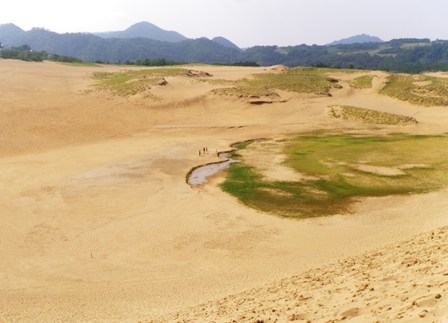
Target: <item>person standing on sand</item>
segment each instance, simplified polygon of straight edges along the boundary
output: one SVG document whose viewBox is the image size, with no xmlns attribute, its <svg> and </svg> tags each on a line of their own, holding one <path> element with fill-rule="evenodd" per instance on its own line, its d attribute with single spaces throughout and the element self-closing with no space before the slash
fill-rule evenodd
<svg viewBox="0 0 448 323">
<path fill-rule="evenodd" d="M 199 156 L 201 156 L 201 150 L 199 150 Z"/>
</svg>

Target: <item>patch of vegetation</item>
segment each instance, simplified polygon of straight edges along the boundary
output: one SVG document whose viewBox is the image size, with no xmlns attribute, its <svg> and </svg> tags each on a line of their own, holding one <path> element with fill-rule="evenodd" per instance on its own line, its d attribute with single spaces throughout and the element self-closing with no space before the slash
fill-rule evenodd
<svg viewBox="0 0 448 323">
<path fill-rule="evenodd" d="M 236 66 L 253 67 L 259 67 L 260 65 L 253 61 L 240 61 L 236 62 L 230 65 L 232 66 Z"/>
<path fill-rule="evenodd" d="M 245 98 L 247 99 L 265 97 L 281 97 L 275 92 L 268 88 L 264 87 L 255 87 L 247 86 L 239 82 L 236 86 L 232 87 L 220 88 L 212 90 L 211 93 L 217 95 L 232 96 L 240 98 Z"/>
<path fill-rule="evenodd" d="M 326 70 L 315 68 L 289 68 L 284 73 L 276 74 L 258 74 L 252 79 L 248 81 L 249 86 L 256 87 L 267 86 L 268 88 L 284 90 L 286 91 L 300 93 L 311 93 L 324 95 L 328 95 L 332 88 L 341 88 L 336 79 L 325 76 Z"/>
<path fill-rule="evenodd" d="M 201 78 L 197 78 L 196 81 L 200 82 L 204 82 L 208 83 L 212 85 L 223 86 L 228 86 L 228 87 L 237 85 L 237 82 L 229 80 L 223 79 L 219 79 Z M 225 88 L 221 89 L 224 90 L 224 89 Z M 221 90 L 220 88 L 219 90 Z M 218 92 L 217 94 L 219 94 Z M 222 94 L 224 94 L 223 92 Z"/>
<path fill-rule="evenodd" d="M 289 68 L 281 73 L 274 73 L 258 74 L 249 79 L 245 79 L 238 81 L 236 87 L 216 89 L 211 92 L 215 94 L 235 96 L 245 98 L 255 98 L 263 96 L 274 97 L 280 96 L 274 90 L 281 90 L 298 93 L 311 93 L 321 95 L 329 95 L 331 88 L 341 88 L 337 79 L 332 78 L 325 75 L 327 69 L 311 68 Z"/>
<path fill-rule="evenodd" d="M 85 66 L 92 67 L 99 67 L 101 66 L 95 63 L 87 62 L 61 62 L 61 64 L 69 66 L 80 67 L 87 67 Z"/>
<path fill-rule="evenodd" d="M 96 88 L 103 91 L 108 91 L 115 95 L 124 97 L 142 94 L 146 97 L 152 97 L 150 90 L 152 86 L 166 84 L 165 77 L 169 76 L 186 75 L 188 71 L 180 68 L 159 68 L 155 69 L 135 70 L 116 73 L 101 72 L 93 74 L 97 82 Z"/>
<path fill-rule="evenodd" d="M 256 141 L 260 141 L 258 140 L 252 139 L 254 140 L 248 140 L 240 142 L 239 142 L 232 144 L 232 148 L 239 150 L 245 149 L 247 147 L 251 144 L 255 142 Z"/>
<path fill-rule="evenodd" d="M 161 59 L 149 60 L 151 59 L 137 60 L 132 62 L 128 61 L 125 63 L 128 65 L 147 66 L 152 66 L 156 67 L 165 66 L 172 66 L 181 65 L 185 64 L 185 63 L 168 60 L 167 60 L 163 58 L 159 58 Z"/>
<path fill-rule="evenodd" d="M 347 120 L 359 121 L 370 124 L 391 125 L 414 125 L 418 124 L 417 120 L 412 117 L 405 116 L 384 112 L 377 111 L 358 107 L 348 106 L 329 106 L 329 114 L 336 118 L 341 118 Z"/>
<path fill-rule="evenodd" d="M 347 74 L 364 73 L 367 71 L 360 69 L 353 69 L 340 68 L 324 67 L 312 66 L 315 68 L 319 68 L 319 69 L 321 72 L 326 74 L 329 75 L 332 73 L 342 73 Z"/>
<path fill-rule="evenodd" d="M 14 59 L 18 60 L 27 61 L 41 62 L 46 59 L 48 57 L 47 53 L 43 52 L 33 52 L 29 50 L 6 49 L 5 49 L 4 49 L 0 51 L 0 57 L 4 59 Z"/>
<path fill-rule="evenodd" d="M 233 63 L 214 63 L 209 65 L 224 66 L 232 66 L 249 67 L 259 67 L 261 66 L 254 61 L 237 61 Z M 195 65 L 197 65 L 196 63 Z"/>
<path fill-rule="evenodd" d="M 53 54 L 48 53 L 44 51 L 33 51 L 29 45 L 23 45 L 18 47 L 13 47 L 10 49 L 4 49 L 0 50 L 0 58 L 7 59 L 13 59 L 25 61 L 41 62 L 45 60 L 57 62 L 70 63 L 75 63 L 82 64 L 83 62 L 81 59 L 73 57 Z"/>
<path fill-rule="evenodd" d="M 222 189 L 239 199 L 243 204 L 262 211 L 295 218 L 304 218 L 346 213 L 350 212 L 354 202 L 363 197 L 384 196 L 402 194 L 422 193 L 440 189 L 448 185 L 448 151 L 445 149 L 448 143 L 448 136 L 414 136 L 399 134 L 384 136 L 371 136 L 321 133 L 314 133 L 297 136 L 284 147 L 288 158 L 285 164 L 311 179 L 299 181 L 274 181 L 265 179 L 260 171 L 244 162 L 232 164 L 226 179 L 221 185 Z M 399 169 L 398 175 L 384 174 L 369 170 L 366 166 L 375 169 Z"/>
<path fill-rule="evenodd" d="M 386 85 L 379 93 L 386 95 L 421 106 L 448 106 L 448 79 L 427 76 L 425 75 L 415 75 L 394 74 L 390 75 Z"/>
<path fill-rule="evenodd" d="M 364 75 L 366 76 L 361 76 L 354 79 L 350 82 L 350 86 L 357 89 L 364 89 L 371 88 L 372 86 L 373 76 L 371 75 Z"/>
</svg>

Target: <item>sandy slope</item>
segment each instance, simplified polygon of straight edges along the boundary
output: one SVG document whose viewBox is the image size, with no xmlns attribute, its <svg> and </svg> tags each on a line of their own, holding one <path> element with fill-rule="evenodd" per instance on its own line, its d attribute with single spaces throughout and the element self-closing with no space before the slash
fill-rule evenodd
<svg viewBox="0 0 448 323">
<path fill-rule="evenodd" d="M 282 322 L 291 321 L 334 322 L 348 320 L 359 322 L 411 321 L 444 322 L 448 321 L 448 262 L 446 255 L 448 248 L 448 227 L 444 227 L 421 235 L 410 240 L 391 245 L 369 253 L 341 260 L 336 263 L 305 272 L 300 275 L 278 281 L 260 288 L 256 288 L 237 295 L 231 295 L 218 301 L 200 305 L 156 320 L 157 321 L 198 321 L 205 320 L 211 322 Z"/>
<path fill-rule="evenodd" d="M 121 67 L 75 67 L 52 63 L 30 63 L 0 60 L 0 205 L 2 224 L 0 228 L 0 321 L 11 322 L 86 321 L 101 322 L 150 320 L 177 310 L 214 300 L 344 259 L 447 225 L 448 191 L 416 196 L 367 199 L 358 205 L 354 214 L 301 221 L 291 221 L 245 208 L 215 186 L 217 181 L 200 189 L 192 189 L 183 181 L 190 167 L 216 160 L 215 150 L 226 150 L 231 142 L 252 138 L 280 136 L 284 134 L 323 128 L 332 129 L 365 126 L 329 118 L 325 107 L 330 104 L 346 104 L 415 116 L 422 124 L 414 127 L 402 127 L 395 130 L 416 133 L 440 133 L 448 130 L 448 113 L 442 108 L 421 108 L 379 95 L 370 90 L 354 91 L 347 88 L 334 92 L 332 98 L 288 94 L 288 102 L 263 106 L 253 106 L 238 100 L 207 95 L 213 85 L 181 77 L 167 78 L 168 86 L 154 89 L 163 100 L 156 102 L 85 93 L 91 84 L 90 74 L 96 71 L 117 70 Z M 237 79 L 265 69 L 196 66 L 218 79 Z M 197 150 L 206 145 L 211 153 L 200 157 Z"/>
</svg>

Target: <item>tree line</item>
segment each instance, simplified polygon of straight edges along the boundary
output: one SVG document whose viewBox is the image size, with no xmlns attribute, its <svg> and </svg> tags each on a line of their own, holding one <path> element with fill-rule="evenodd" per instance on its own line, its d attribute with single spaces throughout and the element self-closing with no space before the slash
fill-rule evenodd
<svg viewBox="0 0 448 323">
<path fill-rule="evenodd" d="M 58 62 L 79 63 L 83 62 L 81 59 L 73 57 L 66 56 L 47 53 L 46 51 L 33 51 L 29 45 L 24 45 L 16 47 L 12 47 L 9 49 L 4 49 L 3 46 L 0 46 L 1 50 L 0 51 L 0 58 L 7 59 L 16 59 L 20 60 L 27 61 L 41 62 L 45 60 L 54 61 Z"/>
</svg>

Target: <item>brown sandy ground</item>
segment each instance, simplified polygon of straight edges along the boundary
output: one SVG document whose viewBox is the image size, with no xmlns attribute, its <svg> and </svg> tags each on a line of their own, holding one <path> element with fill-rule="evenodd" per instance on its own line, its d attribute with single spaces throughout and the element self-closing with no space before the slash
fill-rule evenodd
<svg viewBox="0 0 448 323">
<path fill-rule="evenodd" d="M 337 322 L 341 321 L 362 322 L 388 322 L 395 321 L 412 322 L 446 322 L 448 318 L 448 261 L 446 257 L 448 250 L 448 227 L 444 227 L 418 236 L 413 239 L 388 246 L 366 254 L 341 260 L 333 264 L 307 271 L 302 274 L 268 284 L 264 286 L 191 308 L 157 319 L 157 322 L 276 322 L 298 321 L 319 322 Z"/>
<path fill-rule="evenodd" d="M 352 89 L 349 85 L 351 79 L 359 75 L 341 75 L 342 89 L 332 90 L 332 97 L 279 92 L 288 102 L 258 106 L 233 98 L 208 95 L 222 80 L 233 81 L 271 70 L 267 68 L 197 66 L 188 68 L 209 72 L 217 82 L 205 82 L 183 76 L 166 77 L 167 85 L 150 89 L 160 99 L 124 98 L 92 91 L 92 74 L 99 71 L 119 71 L 132 68 L 120 66 L 71 66 L 53 63 L 34 63 L 0 60 L 0 269 L 0 322 L 130 322 L 149 320 L 180 310 L 239 293 L 316 268 L 330 280 L 332 267 L 322 267 L 448 225 L 448 191 L 417 195 L 366 199 L 359 202 L 352 214 L 297 221 L 281 218 L 246 208 L 217 187 L 219 176 L 202 188 L 194 189 L 185 184 L 185 175 L 192 167 L 217 160 L 214 151 L 228 149 L 230 143 L 253 138 L 281 138 L 285 135 L 319 129 L 436 134 L 448 132 L 448 110 L 444 107 L 423 108 L 376 94 L 385 80 L 385 73 L 374 72 L 373 87 L 369 89 Z M 331 105 L 347 105 L 415 117 L 419 124 L 414 126 L 378 127 L 328 117 L 327 107 Z M 427 309 L 430 318 L 445 300 L 444 287 L 427 293 L 418 283 L 420 272 L 409 272 L 403 287 L 416 282 L 418 292 L 400 305 L 391 302 L 394 311 L 409 306 L 421 296 L 428 297 L 439 293 L 443 296 L 432 305 L 430 300 L 420 307 L 413 306 L 402 315 L 408 318 Z M 335 296 L 329 303 L 341 308 L 328 307 L 329 315 L 337 315 L 354 307 L 360 307 L 360 315 L 371 315 L 360 300 L 366 291 Z M 304 289 L 297 295 L 316 295 L 337 289 L 337 283 L 327 285 L 323 290 L 314 290 L 317 283 L 298 276 L 291 281 L 303 282 Z M 388 289 L 385 283 L 372 283 L 375 298 L 382 289 L 391 295 L 397 290 L 392 283 Z M 386 278 L 392 275 L 392 267 L 386 265 L 384 275 L 378 267 L 372 275 Z M 289 169 L 276 166 L 270 175 L 282 179 Z M 197 150 L 206 145 L 211 152 L 199 158 Z M 353 306 L 347 306 L 346 296 L 358 295 Z M 433 256 L 440 267 L 427 269 L 436 272 L 447 264 Z M 407 268 L 399 266 L 398 270 L 424 269 L 418 263 Z M 391 255 L 384 251 L 384 264 L 400 264 L 389 262 Z M 381 263 L 381 256 L 370 255 L 365 258 Z M 419 237 L 416 242 L 423 253 L 426 248 Z M 280 289 L 277 295 L 270 293 L 272 300 L 282 298 Z M 383 315 L 378 303 L 371 307 Z M 353 271 L 353 277 L 363 277 L 360 271 Z M 312 315 L 316 305 L 308 303 Z M 287 313 L 300 315 L 303 311 Z"/>
</svg>

